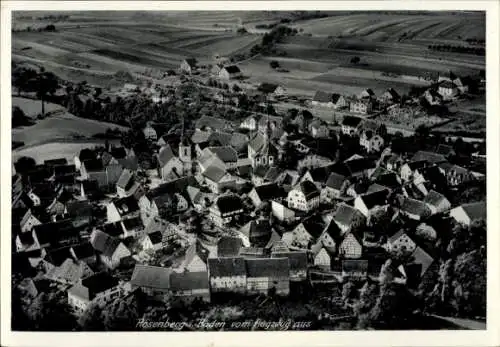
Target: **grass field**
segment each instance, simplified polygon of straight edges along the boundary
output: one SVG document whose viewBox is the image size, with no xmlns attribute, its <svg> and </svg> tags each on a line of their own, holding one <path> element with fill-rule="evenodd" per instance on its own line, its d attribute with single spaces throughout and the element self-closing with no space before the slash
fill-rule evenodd
<svg viewBox="0 0 500 347">
<path fill-rule="evenodd" d="M 35 125 L 12 129 L 12 140 L 25 142 L 25 146 L 31 146 L 53 140 L 58 139 L 64 139 L 69 140 L 77 138 L 83 138 L 90 137 L 95 134 L 103 133 L 108 129 L 112 129 L 117 128 L 126 132 L 127 128 L 119 125 L 87 119 L 77 117 L 68 113 L 64 113 L 48 117 L 42 120 L 38 120 Z"/>
<path fill-rule="evenodd" d="M 42 106 L 40 100 L 35 100 L 26 98 L 18 97 L 12 97 L 12 107 L 16 106 L 22 109 L 26 116 L 31 118 L 35 118 L 39 114 L 41 114 L 41 110 Z M 45 104 L 45 112 L 48 113 L 56 111 L 61 111 L 65 110 L 63 106 L 47 102 Z"/>
</svg>

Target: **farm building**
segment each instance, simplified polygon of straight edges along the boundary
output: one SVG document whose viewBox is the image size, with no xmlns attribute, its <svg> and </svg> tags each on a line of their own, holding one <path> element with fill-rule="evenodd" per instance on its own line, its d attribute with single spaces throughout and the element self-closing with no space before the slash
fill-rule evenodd
<svg viewBox="0 0 500 347">
<path fill-rule="evenodd" d="M 217 76 L 221 79 L 226 80 L 230 80 L 237 79 L 242 77 L 242 73 L 239 67 L 235 65 L 229 65 L 229 66 L 222 67 Z"/>
<path fill-rule="evenodd" d="M 330 107 L 328 108 L 338 109 L 343 108 L 348 106 L 347 102 L 343 96 L 339 94 L 335 93 L 329 93 L 321 91 L 317 91 L 314 96 L 312 100 L 312 105 L 315 106 Z"/>
<path fill-rule="evenodd" d="M 351 135 L 357 132 L 359 126 L 362 120 L 362 119 L 358 117 L 347 116 L 343 118 L 342 127 L 342 133 L 347 135 Z"/>
<path fill-rule="evenodd" d="M 197 70 L 197 60 L 194 58 L 188 58 L 184 60 L 183 60 L 180 66 L 181 71 L 190 74 Z"/>
<path fill-rule="evenodd" d="M 389 88 L 384 92 L 380 98 L 380 101 L 385 104 L 387 105 L 394 104 L 399 102 L 401 98 L 399 94 L 392 88 Z"/>
<path fill-rule="evenodd" d="M 440 84 L 439 85 L 438 89 L 438 93 L 442 96 L 444 100 L 448 100 L 453 98 L 457 96 L 459 93 L 458 87 L 453 82 L 447 81 L 445 81 Z"/>
<path fill-rule="evenodd" d="M 277 97 L 284 96 L 286 93 L 285 88 L 277 84 L 267 83 L 263 83 L 259 85 L 258 90 L 259 91 L 267 95 Z"/>
<path fill-rule="evenodd" d="M 365 98 L 361 99 L 356 99 L 351 101 L 350 104 L 350 112 L 355 113 L 364 114 L 368 114 L 372 112 L 373 107 L 373 103 L 370 98 Z"/>
</svg>

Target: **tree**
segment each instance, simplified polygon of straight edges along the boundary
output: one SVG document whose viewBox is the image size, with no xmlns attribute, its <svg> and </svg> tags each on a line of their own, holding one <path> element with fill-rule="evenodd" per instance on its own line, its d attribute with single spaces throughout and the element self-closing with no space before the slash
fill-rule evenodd
<svg viewBox="0 0 500 347">
<path fill-rule="evenodd" d="M 28 171 L 33 170 L 36 166 L 36 162 L 33 158 L 26 156 L 22 156 L 24 157 L 19 158 L 14 165 L 17 173 L 24 173 Z"/>
<path fill-rule="evenodd" d="M 76 320 L 72 314 L 71 309 L 68 305 L 66 296 L 61 292 L 56 293 L 52 292 L 44 292 L 37 296 L 29 306 L 26 311 L 27 315 L 33 323 L 34 330 L 43 331 L 72 331 L 76 326 Z"/>
<path fill-rule="evenodd" d="M 276 69 L 280 67 L 280 65 L 278 61 L 274 60 L 273 59 L 270 63 L 270 66 L 272 69 Z"/>
<path fill-rule="evenodd" d="M 95 303 L 91 303 L 83 313 L 78 320 L 78 323 L 81 329 L 85 331 L 100 331 L 104 330 L 104 327 L 102 314 L 103 308 L 99 304 Z"/>
<path fill-rule="evenodd" d="M 241 91 L 241 89 L 238 84 L 234 84 L 232 90 L 233 88 L 233 92 L 237 93 Z"/>
<path fill-rule="evenodd" d="M 45 115 L 45 99 L 48 94 L 54 94 L 58 86 L 58 82 L 57 78 L 53 73 L 42 70 L 38 75 L 35 82 L 36 88 L 37 97 L 39 97 L 42 103 L 42 115 Z"/>
<path fill-rule="evenodd" d="M 23 111 L 20 107 L 16 106 L 15 105 L 12 109 L 12 127 L 16 127 L 30 124 L 29 120 L 25 115 Z"/>
<path fill-rule="evenodd" d="M 18 97 L 22 91 L 29 90 L 32 81 L 36 78 L 37 74 L 35 70 L 27 68 L 22 67 L 18 67 L 13 69 L 12 76 L 12 85 L 17 89 Z"/>
<path fill-rule="evenodd" d="M 118 297 L 104 307 L 102 312 L 103 322 L 106 331 L 128 331 L 136 329 L 136 324 L 138 320 L 142 315 L 143 307 L 143 293 L 139 291 L 132 294 L 125 298 L 121 297 Z"/>
<path fill-rule="evenodd" d="M 55 25 L 51 24 L 50 24 L 45 27 L 45 31 L 49 31 L 51 32 L 56 31 L 56 29 Z"/>
<path fill-rule="evenodd" d="M 356 56 L 352 58 L 351 58 L 350 62 L 354 64 L 358 64 L 360 61 L 360 57 Z"/>
<path fill-rule="evenodd" d="M 356 297 L 357 293 L 356 287 L 355 283 L 350 280 L 343 284 L 342 291 L 342 299 L 344 303 L 348 303 Z"/>
</svg>

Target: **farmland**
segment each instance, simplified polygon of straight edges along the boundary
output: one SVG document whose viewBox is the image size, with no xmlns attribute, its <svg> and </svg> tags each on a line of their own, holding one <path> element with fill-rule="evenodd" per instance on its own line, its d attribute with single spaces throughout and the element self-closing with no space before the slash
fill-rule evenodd
<svg viewBox="0 0 500 347">
<path fill-rule="evenodd" d="M 99 133 L 103 133 L 108 129 L 112 129 L 117 128 L 124 131 L 128 128 L 113 124 L 87 119 L 77 117 L 68 113 L 64 113 L 48 117 L 42 120 L 38 120 L 35 125 L 19 128 L 12 129 L 12 141 L 22 141 L 26 146 L 30 146 L 41 143 L 58 139 L 71 140 L 71 139 L 91 137 L 91 136 Z"/>
<path fill-rule="evenodd" d="M 26 98 L 16 97 L 12 97 L 12 107 L 19 107 L 24 113 L 27 117 L 34 118 L 39 114 L 41 114 L 41 103 L 39 100 L 35 100 Z M 63 111 L 65 108 L 57 104 L 50 103 L 46 102 L 45 105 L 45 112 L 50 113 L 57 111 Z"/>
</svg>

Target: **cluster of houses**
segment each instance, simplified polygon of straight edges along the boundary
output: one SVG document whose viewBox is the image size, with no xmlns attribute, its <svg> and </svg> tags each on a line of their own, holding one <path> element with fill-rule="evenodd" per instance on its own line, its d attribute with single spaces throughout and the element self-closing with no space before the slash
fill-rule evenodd
<svg viewBox="0 0 500 347">
<path fill-rule="evenodd" d="M 210 300 L 216 294 L 223 293 L 288 295 L 294 282 L 310 281 L 312 276 L 330 276 L 340 283 L 349 279 L 379 278 L 384 262 L 402 252 L 411 255 L 410 260 L 392 262 L 391 268 L 395 282 L 415 284 L 423 279 L 437 257 L 430 241 L 438 237 L 439 229 L 436 219 L 448 218 L 466 226 L 485 218 L 485 201 L 453 206 L 445 195 L 447 190 L 485 177 L 449 161 L 453 151 L 449 146 L 441 145 L 433 151 L 420 151 L 408 158 L 392 153 L 380 133 L 380 123 L 352 116 L 344 117 L 339 132 L 348 135 L 357 135 L 363 151 L 340 162 L 328 147 L 328 139 L 335 135 L 326 124 L 300 112 L 292 121 L 299 130 L 292 134 L 285 131 L 283 117 L 253 115 L 236 124 L 211 116 L 200 117 L 189 135 L 179 137 L 157 133 L 152 122 L 143 129 L 145 138 L 158 146 L 156 170 L 142 170 L 133 148 L 113 147 L 80 150 L 70 164 L 66 159 L 49 160 L 27 171 L 20 170 L 13 176 L 12 197 L 13 263 L 17 272 L 31 267 L 40 270 L 46 279 L 57 283 L 67 292 L 68 302 L 77 312 L 83 312 L 92 301 L 105 301 L 137 288 L 155 296 L 169 295 L 182 300 Z M 371 90 L 366 90 L 354 104 L 340 95 L 318 92 L 312 102 L 334 108 L 349 107 L 354 113 L 369 113 L 376 96 Z M 148 256 L 170 248 L 174 244 L 182 245 L 181 260 L 176 266 L 150 265 Z M 202 229 L 190 234 L 190 226 L 178 217 L 194 211 L 213 227 L 211 233 Z M 290 147 L 301 155 L 296 168 L 283 169 L 279 164 L 285 153 L 285 147 Z M 398 220 L 414 227 L 388 232 L 378 224 L 397 225 Z M 395 102 L 399 96 L 392 89 L 381 96 L 385 103 Z M 130 278 L 117 278 L 115 269 L 134 268 Z M 228 77 L 240 72 L 230 66 L 223 66 L 218 73 Z M 186 58 L 181 68 L 190 73 L 196 63 Z M 284 93 L 273 86 L 264 85 L 268 93 Z M 145 172 L 156 180 L 154 185 L 143 178 Z M 326 146 L 318 146 L 324 139 Z"/>
</svg>

